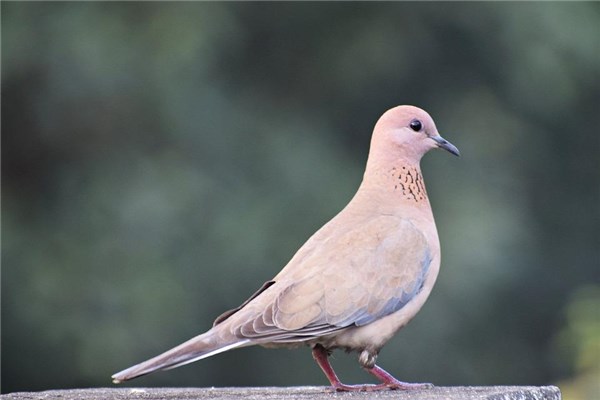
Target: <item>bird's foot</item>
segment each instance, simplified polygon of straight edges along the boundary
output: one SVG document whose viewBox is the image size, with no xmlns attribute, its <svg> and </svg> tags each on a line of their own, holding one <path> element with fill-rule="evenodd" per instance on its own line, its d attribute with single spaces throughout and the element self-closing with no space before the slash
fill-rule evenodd
<svg viewBox="0 0 600 400">
<path fill-rule="evenodd" d="M 383 383 L 379 386 L 383 386 L 393 390 L 409 390 L 428 389 L 434 387 L 434 385 L 430 383 L 411 383 L 403 382 L 397 379 L 377 365 L 375 365 L 371 368 L 365 368 L 368 372 L 374 376 Z"/>
<path fill-rule="evenodd" d="M 333 385 L 328 391 L 335 392 L 367 392 L 385 390 L 391 389 L 384 384 L 380 384 L 374 385 L 376 384 L 354 385 L 347 385 L 340 382 Z"/>
<path fill-rule="evenodd" d="M 413 390 L 426 389 L 430 389 L 434 387 L 434 385 L 430 383 L 410 383 L 398 381 L 383 384 L 381 385 L 386 386 L 390 389 L 395 390 Z"/>
<path fill-rule="evenodd" d="M 346 385 L 341 382 L 335 373 L 328 360 L 328 351 L 322 345 L 316 345 L 313 349 L 313 357 L 325 374 L 332 385 L 328 391 L 333 392 L 367 392 L 387 390 L 413 390 L 433 388 L 433 385 L 429 383 L 408 383 L 400 381 L 384 370 L 376 365 L 370 368 L 365 368 L 365 370 L 377 378 L 382 383 L 378 384 L 354 385 Z"/>
<path fill-rule="evenodd" d="M 368 392 L 388 390 L 413 390 L 433 388 L 433 385 L 428 383 L 407 383 L 398 381 L 393 383 L 372 384 L 358 385 L 347 385 L 340 382 L 337 383 L 332 386 L 329 391 L 334 392 Z"/>
</svg>

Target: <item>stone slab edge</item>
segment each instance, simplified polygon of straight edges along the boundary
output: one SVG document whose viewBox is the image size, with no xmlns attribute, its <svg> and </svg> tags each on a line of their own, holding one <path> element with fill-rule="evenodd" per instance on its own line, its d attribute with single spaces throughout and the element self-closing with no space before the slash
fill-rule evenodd
<svg viewBox="0 0 600 400">
<path fill-rule="evenodd" d="M 467 386 L 459 387 L 435 387 L 430 389 L 402 391 L 363 392 L 341 393 L 331 392 L 328 387 L 302 386 L 304 387 L 269 387 L 195 388 L 103 388 L 52 390 L 37 392 L 18 392 L 0 395 L 0 399 L 5 400 L 157 400 L 281 400 L 299 399 L 303 400 L 320 399 L 365 399 L 460 400 L 561 400 L 561 394 L 559 388 L 555 386 L 498 386 L 476 387 Z"/>
</svg>

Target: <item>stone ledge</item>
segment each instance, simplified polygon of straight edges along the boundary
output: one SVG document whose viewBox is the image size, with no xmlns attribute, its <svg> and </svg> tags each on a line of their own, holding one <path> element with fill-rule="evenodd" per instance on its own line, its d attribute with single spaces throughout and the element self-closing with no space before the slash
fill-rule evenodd
<svg viewBox="0 0 600 400">
<path fill-rule="evenodd" d="M 341 398 L 366 399 L 461 400 L 561 400 L 561 394 L 559 388 L 552 386 L 535 387 L 531 386 L 452 387 L 436 387 L 429 389 L 405 391 L 399 391 L 336 393 L 330 392 L 327 387 L 245 387 L 223 388 L 97 388 L 87 389 L 53 390 L 38 392 L 17 392 L 0 396 L 1 400 L 35 400 L 39 399 L 50 400 L 174 400 L 206 399 L 215 400 L 253 400 L 334 399 Z"/>
</svg>

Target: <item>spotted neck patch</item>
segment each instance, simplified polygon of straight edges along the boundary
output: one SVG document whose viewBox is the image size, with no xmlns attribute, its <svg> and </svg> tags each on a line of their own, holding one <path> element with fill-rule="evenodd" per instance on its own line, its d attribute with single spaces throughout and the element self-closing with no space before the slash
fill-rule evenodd
<svg viewBox="0 0 600 400">
<path fill-rule="evenodd" d="M 395 192 L 399 192 L 404 198 L 418 203 L 427 199 L 427 195 L 422 175 L 417 168 L 404 166 L 400 167 L 393 167 L 391 171 L 390 171 L 393 178 L 394 190 Z"/>
</svg>

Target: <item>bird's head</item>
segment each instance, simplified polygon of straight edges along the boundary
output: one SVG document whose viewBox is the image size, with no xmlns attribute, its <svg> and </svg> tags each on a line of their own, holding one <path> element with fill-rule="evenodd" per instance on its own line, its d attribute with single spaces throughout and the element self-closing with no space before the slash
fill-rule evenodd
<svg viewBox="0 0 600 400">
<path fill-rule="evenodd" d="M 452 144 L 440 136 L 434 122 L 427 112 L 414 106 L 403 105 L 390 109 L 381 116 L 375 126 L 372 138 L 370 158 L 375 157 L 389 161 L 402 159 L 412 163 L 418 163 L 424 154 L 430 150 L 436 148 L 444 149 L 459 157 L 459 150 Z"/>
</svg>

